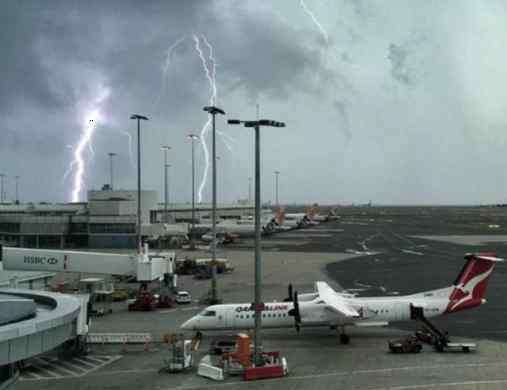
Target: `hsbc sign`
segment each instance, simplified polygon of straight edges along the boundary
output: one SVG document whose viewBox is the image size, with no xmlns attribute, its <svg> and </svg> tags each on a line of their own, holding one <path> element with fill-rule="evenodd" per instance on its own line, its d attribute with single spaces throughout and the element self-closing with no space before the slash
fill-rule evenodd
<svg viewBox="0 0 507 390">
<path fill-rule="evenodd" d="M 22 261 L 26 264 L 39 265 L 49 264 L 47 265 L 54 265 L 58 264 L 58 259 L 54 257 L 38 256 L 24 256 L 24 260 Z"/>
</svg>

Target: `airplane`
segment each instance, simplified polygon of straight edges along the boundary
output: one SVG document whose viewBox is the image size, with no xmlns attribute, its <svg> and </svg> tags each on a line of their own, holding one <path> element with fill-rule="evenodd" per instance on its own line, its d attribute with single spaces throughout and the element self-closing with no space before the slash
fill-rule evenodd
<svg viewBox="0 0 507 390">
<path fill-rule="evenodd" d="M 327 326 L 333 329 L 341 330 L 340 343 L 347 344 L 351 338 L 345 333 L 345 326 L 386 326 L 393 322 L 440 316 L 474 308 L 485 303 L 485 294 L 488 281 L 496 263 L 504 260 L 496 257 L 494 253 L 465 254 L 466 262 L 453 285 L 443 288 L 402 296 L 376 297 L 358 297 L 344 290 L 336 291 L 323 281 L 315 282 L 315 289 L 313 293 L 298 294 L 296 290 L 292 297 L 292 288 L 289 284 L 289 298 L 282 302 L 265 303 L 262 312 L 262 328 L 284 328 L 295 327 L 298 333 L 301 327 Z M 203 331 L 226 330 L 240 330 L 254 328 L 254 314 L 253 305 L 249 303 L 211 305 L 182 324 L 181 328 L 185 330 Z"/>
<path fill-rule="evenodd" d="M 232 238 L 232 241 L 238 238 L 253 237 L 255 236 L 255 225 L 253 220 L 241 220 L 236 222 L 227 220 L 217 223 L 217 231 L 228 238 Z M 264 235 L 268 235 L 274 233 L 277 229 L 280 219 L 280 212 L 273 215 L 265 213 L 261 216 L 261 233 Z M 210 231 L 211 225 L 199 224 L 201 225 L 195 225 L 199 228 L 207 229 L 201 238 L 205 241 L 209 242 L 212 240 Z"/>
<path fill-rule="evenodd" d="M 217 244 L 222 245 L 228 244 L 236 242 L 239 238 L 239 234 L 231 233 L 226 230 L 224 230 L 222 226 L 218 227 L 217 226 L 216 240 Z M 213 240 L 213 236 L 211 231 L 209 231 L 209 232 L 201 236 L 201 240 L 207 243 L 211 243 Z"/>
<path fill-rule="evenodd" d="M 276 221 L 278 226 L 277 230 L 285 230 L 305 227 L 309 225 L 315 225 L 319 223 L 318 221 L 314 220 L 316 214 L 316 210 L 313 206 L 312 208 L 308 209 L 306 213 L 286 213 L 282 210 L 277 211 L 277 217 Z"/>
</svg>

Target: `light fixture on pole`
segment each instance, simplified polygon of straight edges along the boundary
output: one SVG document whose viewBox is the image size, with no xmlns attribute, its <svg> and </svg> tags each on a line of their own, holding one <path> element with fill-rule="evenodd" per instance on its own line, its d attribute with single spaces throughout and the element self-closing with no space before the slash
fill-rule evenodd
<svg viewBox="0 0 507 390">
<path fill-rule="evenodd" d="M 262 340 L 261 342 L 262 313 L 264 306 L 261 295 L 262 268 L 261 259 L 261 222 L 260 218 L 261 212 L 261 201 L 260 196 L 261 192 L 260 185 L 260 126 L 279 127 L 285 127 L 285 123 L 276 121 L 263 119 L 254 121 L 244 121 L 236 119 L 230 119 L 227 124 L 234 125 L 242 124 L 246 127 L 255 128 L 255 297 L 253 306 L 255 322 L 254 343 L 254 354 L 256 364 L 262 364 Z"/>
<path fill-rule="evenodd" d="M 161 147 L 161 149 L 164 153 L 164 222 L 167 223 L 169 222 L 168 213 L 168 167 L 169 167 L 167 159 L 167 155 L 168 151 L 172 148 L 169 146 L 165 145 Z"/>
<path fill-rule="evenodd" d="M 215 106 L 207 106 L 202 109 L 212 115 L 212 240 L 211 244 L 212 260 L 211 296 L 210 303 L 214 304 L 218 303 L 217 286 L 216 275 L 217 271 L 216 260 L 216 192 L 216 114 L 225 115 L 225 111 Z"/>
<path fill-rule="evenodd" d="M 143 116 L 138 114 L 134 114 L 129 118 L 137 121 L 137 136 L 138 140 L 137 151 L 137 209 L 137 242 L 138 254 L 142 253 L 141 220 L 141 150 L 140 143 L 141 145 L 140 132 L 140 120 L 148 120 L 147 116 Z"/>
<path fill-rule="evenodd" d="M 191 147 L 192 165 L 191 163 L 192 169 L 192 201 L 191 224 L 190 239 L 191 243 L 190 245 L 191 249 L 195 249 L 194 237 L 193 236 L 195 228 L 195 154 L 194 141 L 199 139 L 199 136 L 191 133 L 187 137 L 191 139 Z"/>
</svg>

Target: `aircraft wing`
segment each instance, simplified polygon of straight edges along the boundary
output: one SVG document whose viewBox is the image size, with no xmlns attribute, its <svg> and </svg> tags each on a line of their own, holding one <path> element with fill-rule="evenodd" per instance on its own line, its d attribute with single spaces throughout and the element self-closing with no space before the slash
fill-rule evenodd
<svg viewBox="0 0 507 390">
<path fill-rule="evenodd" d="M 360 314 L 344 300 L 344 298 L 337 293 L 325 282 L 320 281 L 315 283 L 315 288 L 318 293 L 320 298 L 326 305 L 329 310 L 341 316 L 346 317 L 360 317 Z"/>
</svg>

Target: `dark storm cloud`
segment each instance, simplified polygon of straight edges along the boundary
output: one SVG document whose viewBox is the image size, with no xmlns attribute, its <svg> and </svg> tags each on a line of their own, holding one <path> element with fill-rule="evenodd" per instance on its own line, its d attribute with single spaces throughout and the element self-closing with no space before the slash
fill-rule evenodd
<svg viewBox="0 0 507 390">
<path fill-rule="evenodd" d="M 2 3 L 0 15 L 0 46 L 2 50 L 2 61 L 0 61 L 0 112 L 4 114 L 18 104 L 36 104 L 46 108 L 51 108 L 57 106 L 61 103 L 50 91 L 47 79 L 41 76 L 44 72 L 44 68 L 35 49 L 35 39 L 40 31 L 44 28 L 44 22 L 37 13 L 32 3 L 28 2 L 7 1 Z"/>
<path fill-rule="evenodd" d="M 318 188 L 319 200 L 367 201 L 372 181 L 384 177 L 378 200 L 453 202 L 452 193 L 461 192 L 463 199 L 476 199 L 465 191 L 471 179 L 461 179 L 441 166 L 462 166 L 466 172 L 479 172 L 477 179 L 488 178 L 484 171 L 503 164 L 502 153 L 488 153 L 488 147 L 502 145 L 505 124 L 504 93 L 501 84 L 505 71 L 502 44 L 507 34 L 503 20 L 506 10 L 495 1 L 480 3 L 465 0 L 459 9 L 451 2 L 395 2 L 388 8 L 383 3 L 358 0 L 331 2 L 306 1 L 330 38 L 326 45 L 315 23 L 304 13 L 297 1 L 260 2 L 256 0 L 64 1 L 3 1 L 0 16 L 0 76 L 0 114 L 2 118 L 1 167 L 11 176 L 30 165 L 33 199 L 66 199 L 70 183 L 60 181 L 77 141 L 101 91 L 111 92 L 99 107 L 104 119 L 95 136 L 95 159 L 88 158 L 86 185 L 96 187 L 106 180 L 108 150 L 118 152 L 117 181 L 130 189 L 135 183 L 135 173 L 129 160 L 127 131 L 134 136 L 135 126 L 128 116 L 135 111 L 150 116 L 143 141 L 147 186 L 160 189 L 160 143 L 172 144 L 171 160 L 175 167 L 174 188 L 176 199 L 188 199 L 188 176 L 180 172 L 189 170 L 187 131 L 199 131 L 208 118 L 201 108 L 209 103 L 210 89 L 194 47 L 193 34 L 206 36 L 214 48 L 217 65 L 218 102 L 230 115 L 255 115 L 254 102 L 261 102 L 261 112 L 287 122 L 286 133 L 267 133 L 274 157 L 269 157 L 270 147 L 265 148 L 267 169 L 277 169 L 285 161 L 287 193 L 293 194 L 292 200 L 307 200 L 315 195 L 313 189 L 302 191 L 288 177 L 299 172 L 310 188 Z M 220 128 L 233 134 L 235 145 L 230 153 L 218 142 L 229 179 L 225 193 L 231 200 L 245 192 L 238 187 L 251 172 L 251 135 L 228 127 L 221 117 Z M 433 188 L 434 171 L 446 172 L 445 178 L 456 184 L 451 192 L 414 192 L 408 188 Z M 161 76 L 168 47 L 184 36 L 183 41 L 173 51 L 166 76 Z M 339 190 L 334 184 L 336 159 L 342 159 Z M 462 157 L 464 150 L 476 150 L 477 157 L 473 163 Z M 424 158 L 424 165 L 412 151 L 415 145 Z M 203 165 L 202 151 L 198 148 L 199 176 Z M 323 173 L 307 181 L 310 171 Z M 463 129 L 471 129 L 469 138 L 462 138 Z M 318 149 L 307 147 L 319 141 Z M 457 138 L 464 141 L 456 147 Z"/>
<path fill-rule="evenodd" d="M 388 50 L 388 59 L 390 60 L 392 69 L 391 68 L 391 73 L 393 78 L 401 83 L 406 85 L 410 85 L 413 81 L 410 76 L 407 69 L 406 65 L 408 53 L 406 48 L 400 45 L 390 44 Z"/>
</svg>

